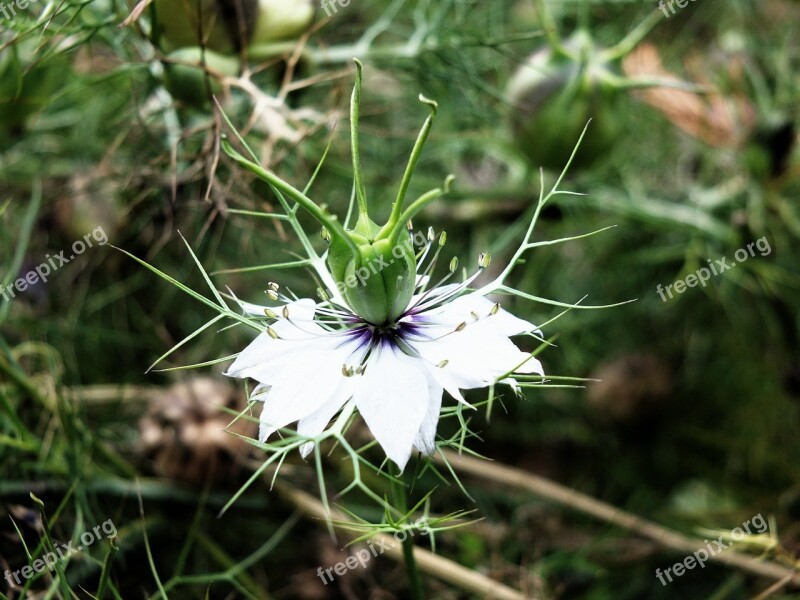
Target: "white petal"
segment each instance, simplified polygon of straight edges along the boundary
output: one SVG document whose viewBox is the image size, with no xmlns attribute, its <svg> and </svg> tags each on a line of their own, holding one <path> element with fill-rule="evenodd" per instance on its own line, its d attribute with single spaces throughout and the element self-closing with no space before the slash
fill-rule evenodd
<svg viewBox="0 0 800 600">
<path fill-rule="evenodd" d="M 427 340 L 417 339 L 410 344 L 430 363 L 437 366 L 432 372 L 439 382 L 449 391 L 453 384 L 462 389 L 480 388 L 495 382 L 500 377 L 515 370 L 522 373 L 541 373 L 542 369 L 538 360 L 521 351 L 504 335 L 488 321 L 482 320 L 466 324 L 460 331 L 453 330 L 437 339 Z"/>
<path fill-rule="evenodd" d="M 428 455 L 432 455 L 436 451 L 435 439 L 442 402 L 443 388 L 432 376 L 428 376 L 428 408 L 414 442 L 414 446 L 421 452 Z"/>
<path fill-rule="evenodd" d="M 276 314 L 278 320 L 284 319 L 284 310 L 287 311 L 290 319 L 296 322 L 307 322 L 312 321 L 316 310 L 316 302 L 312 299 L 300 299 L 281 306 L 264 306 L 238 300 L 236 300 L 244 312 L 255 316 L 266 317 L 266 311 Z"/>
<path fill-rule="evenodd" d="M 305 417 L 299 420 L 297 428 L 297 433 L 304 437 L 316 437 L 322 433 L 335 415 L 352 395 L 352 378 L 345 378 L 345 379 L 327 402 L 317 410 Z M 308 442 L 299 448 L 302 456 L 305 459 L 314 447 L 314 442 Z"/>
<path fill-rule="evenodd" d="M 471 323 L 477 320 L 486 320 L 490 322 L 504 335 L 508 337 L 532 331 L 538 332 L 536 326 L 525 320 L 518 318 L 502 308 L 494 310 L 494 303 L 478 293 L 474 292 L 459 297 L 443 305 L 422 313 L 418 316 L 425 322 L 439 325 L 445 329 L 455 328 L 462 323 Z"/>
<path fill-rule="evenodd" d="M 357 349 L 357 342 L 351 341 L 334 349 L 313 350 L 303 354 L 293 354 L 291 360 L 279 362 L 270 379 L 270 389 L 264 398 L 264 407 L 262 412 L 260 437 L 262 442 L 276 430 L 310 415 L 325 406 L 335 396 L 341 404 L 347 399 L 337 395 L 346 379 L 341 369 Z"/>
<path fill-rule="evenodd" d="M 426 360 L 427 365 L 430 373 L 437 383 L 443 387 L 453 398 L 470 408 L 475 408 L 465 400 L 459 388 L 470 389 L 470 387 L 484 387 L 480 382 L 475 385 L 468 387 L 462 385 L 463 381 L 460 377 L 454 376 L 453 371 L 446 369 L 435 364 L 430 363 Z"/>
<path fill-rule="evenodd" d="M 403 470 L 410 456 L 412 448 L 430 405 L 427 370 L 420 360 L 406 355 L 388 344 L 377 347 L 369 359 L 366 370 L 358 384 L 354 397 L 359 411 L 374 436 L 384 450 L 387 456 Z"/>
<path fill-rule="evenodd" d="M 321 352 L 330 352 L 347 356 L 361 347 L 361 343 L 351 335 L 321 330 L 313 336 L 299 329 L 288 321 L 283 321 L 285 332 L 292 328 L 295 333 L 295 339 L 288 339 L 284 337 L 274 338 L 268 333 L 261 334 L 248 346 L 240 354 L 226 372 L 225 375 L 242 378 L 249 377 L 265 384 L 272 385 L 274 379 L 285 367 L 299 360 L 310 353 Z"/>
</svg>

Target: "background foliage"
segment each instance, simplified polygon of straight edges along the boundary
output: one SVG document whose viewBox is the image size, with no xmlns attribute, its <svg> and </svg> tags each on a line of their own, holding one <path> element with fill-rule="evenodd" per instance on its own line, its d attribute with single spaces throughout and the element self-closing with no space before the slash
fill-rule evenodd
<svg viewBox="0 0 800 600">
<path fill-rule="evenodd" d="M 537 250 L 517 273 L 516 288 L 566 302 L 635 302 L 604 311 L 570 311 L 544 331 L 558 338 L 541 356 L 546 373 L 603 379 L 582 389 L 528 390 L 523 401 L 506 392 L 490 421 L 476 415 L 469 448 L 500 462 L 553 478 L 573 488 L 688 534 L 696 528 L 728 530 L 757 514 L 772 517 L 782 559 L 791 564 L 799 540 L 800 258 L 800 157 L 797 146 L 800 5 L 789 0 L 702 0 L 660 20 L 645 39 L 675 76 L 718 90 L 727 103 L 748 109 L 715 115 L 716 139 L 687 133 L 699 116 L 684 105 L 659 110 L 648 92 L 627 92 L 613 114 L 621 133 L 590 167 L 569 172 L 565 187 L 585 195 L 559 198 L 542 216 L 538 239 L 553 239 L 617 225 L 599 236 Z M 203 307 L 107 245 L 89 249 L 40 284 L 0 305 L 0 507 L 0 570 L 18 568 L 42 553 L 48 539 L 67 540 L 110 518 L 120 533 L 115 543 L 98 543 L 68 561 L 59 577 L 40 576 L 5 597 L 66 597 L 359 598 L 404 598 L 403 570 L 385 558 L 323 586 L 315 571 L 346 556 L 318 522 L 299 519 L 293 505 L 259 480 L 219 519 L 216 515 L 261 458 L 233 436 L 211 451 L 191 441 L 190 424 L 209 424 L 203 436 L 228 424 L 227 414 L 197 408 L 197 395 L 234 409 L 243 394 L 210 384 L 192 392 L 168 386 L 197 372 L 145 372 L 156 358 L 211 318 Z M 316 290 L 304 271 L 241 269 L 293 259 L 292 236 L 277 224 L 229 210 L 269 210 L 275 198 L 218 153 L 222 121 L 209 104 L 199 110 L 176 101 L 163 86 L 161 54 L 142 34 L 148 19 L 120 28 L 130 7 L 115 0 L 41 2 L 15 19 L 0 20 L 0 278 L 4 287 L 99 226 L 120 246 L 198 290 L 204 284 L 177 232 L 183 234 L 220 287 L 256 303 L 271 279 L 303 296 Z M 326 18 L 321 10 L 299 62 L 253 61 L 255 90 L 234 89 L 223 102 L 226 112 L 275 171 L 294 183 L 308 180 L 331 139 L 330 156 L 316 184 L 317 199 L 342 214 L 352 192 L 346 112 L 355 55 L 366 63 L 362 111 L 362 160 L 370 197 L 387 211 L 425 111 L 416 99 L 420 93 L 439 102 L 438 120 L 409 192 L 437 187 L 448 172 L 457 175 L 454 193 L 425 212 L 416 225 L 447 229 L 450 253 L 472 263 L 486 249 L 500 265 L 539 193 L 539 172 L 513 144 L 504 87 L 516 68 L 545 43 L 541 13 L 532 1 L 364 0 Z M 712 564 L 662 588 L 653 573 L 682 559 L 657 545 L 511 488 L 464 477 L 472 501 L 457 486 L 423 475 L 419 494 L 436 485 L 431 508 L 441 515 L 474 507 L 484 521 L 439 535 L 438 553 L 540 598 L 746 598 L 764 590 L 772 582 Z M 549 8 L 563 33 L 586 23 L 597 42 L 611 46 L 654 11 L 653 2 L 550 2 Z M 655 291 L 764 236 L 772 250 L 664 303 Z M 248 333 L 209 331 L 168 358 L 171 368 L 229 356 L 248 343 Z M 282 474 L 293 486 L 314 492 L 314 469 L 295 456 Z M 540 324 L 560 309 L 514 301 L 507 308 Z M 426 583 L 431 598 L 469 597 L 432 577 Z M 326 463 L 332 482 L 349 480 L 339 461 Z M 218 380 L 225 364 L 203 369 Z M 369 510 L 348 496 L 348 510 Z M 789 587 L 771 597 L 797 597 Z"/>
</svg>

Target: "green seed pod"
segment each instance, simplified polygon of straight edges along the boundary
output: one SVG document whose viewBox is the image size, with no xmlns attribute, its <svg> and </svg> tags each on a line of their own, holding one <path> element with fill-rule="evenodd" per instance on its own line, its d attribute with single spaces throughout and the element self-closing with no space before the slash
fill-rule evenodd
<svg viewBox="0 0 800 600">
<path fill-rule="evenodd" d="M 154 5 L 154 18 L 153 39 L 162 50 L 169 52 L 180 48 L 199 46 L 224 54 L 238 54 L 242 48 L 252 45 L 265 45 L 298 37 L 313 21 L 315 11 L 312 0 L 155 0 Z"/>
<path fill-rule="evenodd" d="M 251 41 L 253 45 L 270 43 L 297 38 L 310 26 L 313 21 L 315 13 L 315 7 L 312 0 L 259 0 L 258 5 L 259 9 Z"/>
<path fill-rule="evenodd" d="M 621 129 L 619 114 L 619 104 L 623 94 L 610 81 L 615 76 L 613 65 L 601 59 L 602 49 L 597 47 L 585 33 L 579 32 L 564 42 L 565 54 L 558 54 L 549 46 L 536 52 L 514 74 L 507 87 L 507 98 L 512 107 L 511 126 L 514 143 L 535 168 L 542 167 L 558 171 L 564 168 L 587 122 L 593 120 L 572 163 L 573 168 L 587 167 L 610 150 Z"/>
<path fill-rule="evenodd" d="M 359 235 L 353 235 L 351 239 L 355 240 L 359 254 L 358 258 L 354 257 L 348 247 L 334 241 L 329 249 L 328 263 L 338 288 L 352 310 L 373 325 L 381 325 L 392 322 L 400 316 L 409 305 L 415 287 L 416 267 L 415 255 L 410 235 L 406 232 L 401 235 L 401 240 L 394 244 L 388 239 L 370 241 Z"/>
<path fill-rule="evenodd" d="M 227 54 L 235 54 L 241 46 L 242 33 L 248 40 L 258 9 L 257 0 L 154 0 L 154 15 L 153 40 L 163 50 L 167 52 L 186 47 L 201 46 L 214 51 Z"/>
<path fill-rule="evenodd" d="M 196 47 L 178 49 L 170 54 L 164 64 L 164 85 L 174 98 L 189 105 L 197 107 L 203 107 L 208 105 L 210 98 L 209 91 L 214 94 L 220 93 L 223 89 L 218 76 L 236 76 L 240 70 L 239 59 Z"/>
</svg>

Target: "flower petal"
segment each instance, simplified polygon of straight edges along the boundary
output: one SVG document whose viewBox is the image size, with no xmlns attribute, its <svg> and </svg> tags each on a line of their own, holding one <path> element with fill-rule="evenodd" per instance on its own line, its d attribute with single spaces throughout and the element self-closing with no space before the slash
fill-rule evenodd
<svg viewBox="0 0 800 600">
<path fill-rule="evenodd" d="M 367 367 L 359 382 L 354 397 L 358 409 L 372 433 L 390 459 L 396 463 L 402 472 L 410 456 L 411 451 L 424 419 L 429 411 L 429 385 L 425 367 L 419 359 L 408 356 L 386 342 L 377 347 L 368 361 Z"/>
<path fill-rule="evenodd" d="M 276 430 L 310 415 L 326 406 L 335 395 L 346 378 L 342 373 L 342 366 L 353 352 L 353 348 L 345 346 L 334 350 L 326 350 L 311 351 L 301 355 L 295 355 L 291 361 L 284 363 L 280 369 L 276 371 L 271 379 L 269 391 L 263 396 L 264 407 L 261 416 L 260 441 L 263 442 Z M 347 399 L 338 397 L 340 405 Z"/>
<path fill-rule="evenodd" d="M 492 302 L 476 291 L 459 297 L 445 304 L 421 313 L 418 318 L 433 325 L 438 325 L 446 330 L 457 327 L 461 323 L 470 323 L 480 320 L 486 320 L 490 322 L 504 335 L 508 337 L 533 331 L 540 333 L 536 326 L 529 322 L 513 315 L 500 307 L 495 309 L 496 304 Z"/>
<path fill-rule="evenodd" d="M 480 320 L 465 325 L 437 338 L 431 339 L 416 338 L 411 344 L 414 349 L 431 364 L 437 367 L 431 371 L 439 382 L 450 391 L 453 384 L 462 389 L 468 389 L 484 387 L 493 383 L 500 377 L 512 371 L 523 373 L 542 373 L 541 363 L 527 353 L 521 351 L 504 335 L 487 320 Z"/>
<path fill-rule="evenodd" d="M 315 437 L 321 434 L 328 425 L 334 416 L 344 405 L 347 400 L 351 398 L 352 394 L 352 378 L 347 378 L 340 384 L 339 388 L 326 403 L 314 412 L 299 420 L 297 428 L 297 433 L 304 437 Z M 301 446 L 300 450 L 302 458 L 306 458 L 314 447 L 314 442 L 307 442 Z"/>
<path fill-rule="evenodd" d="M 428 376 L 428 409 L 420 427 L 414 442 L 414 446 L 422 453 L 431 455 L 436 451 L 435 439 L 442 402 L 443 388 L 432 376 Z"/>
<path fill-rule="evenodd" d="M 252 378 L 260 382 L 251 397 L 265 402 L 262 412 L 259 438 L 262 443 L 276 430 L 310 415 L 323 407 L 334 397 L 346 378 L 342 373 L 344 364 L 359 364 L 366 349 L 358 338 L 326 331 L 326 335 L 302 340 L 273 339 L 269 334 L 262 334 L 243 351 L 226 373 L 231 376 Z M 348 397 L 338 397 L 339 407 Z"/>
</svg>

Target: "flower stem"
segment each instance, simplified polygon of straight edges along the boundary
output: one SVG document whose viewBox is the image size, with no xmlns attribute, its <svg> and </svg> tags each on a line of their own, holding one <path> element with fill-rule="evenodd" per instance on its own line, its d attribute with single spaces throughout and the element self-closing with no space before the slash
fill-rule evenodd
<svg viewBox="0 0 800 600">
<path fill-rule="evenodd" d="M 424 590 L 420 573 L 417 567 L 414 555 L 414 548 L 413 537 L 410 535 L 406 535 L 402 543 L 403 555 L 412 600 L 425 600 Z M 405 515 L 407 508 L 407 493 L 405 483 L 400 479 L 394 479 L 392 482 L 392 495 L 397 509 L 401 514 Z"/>
</svg>

